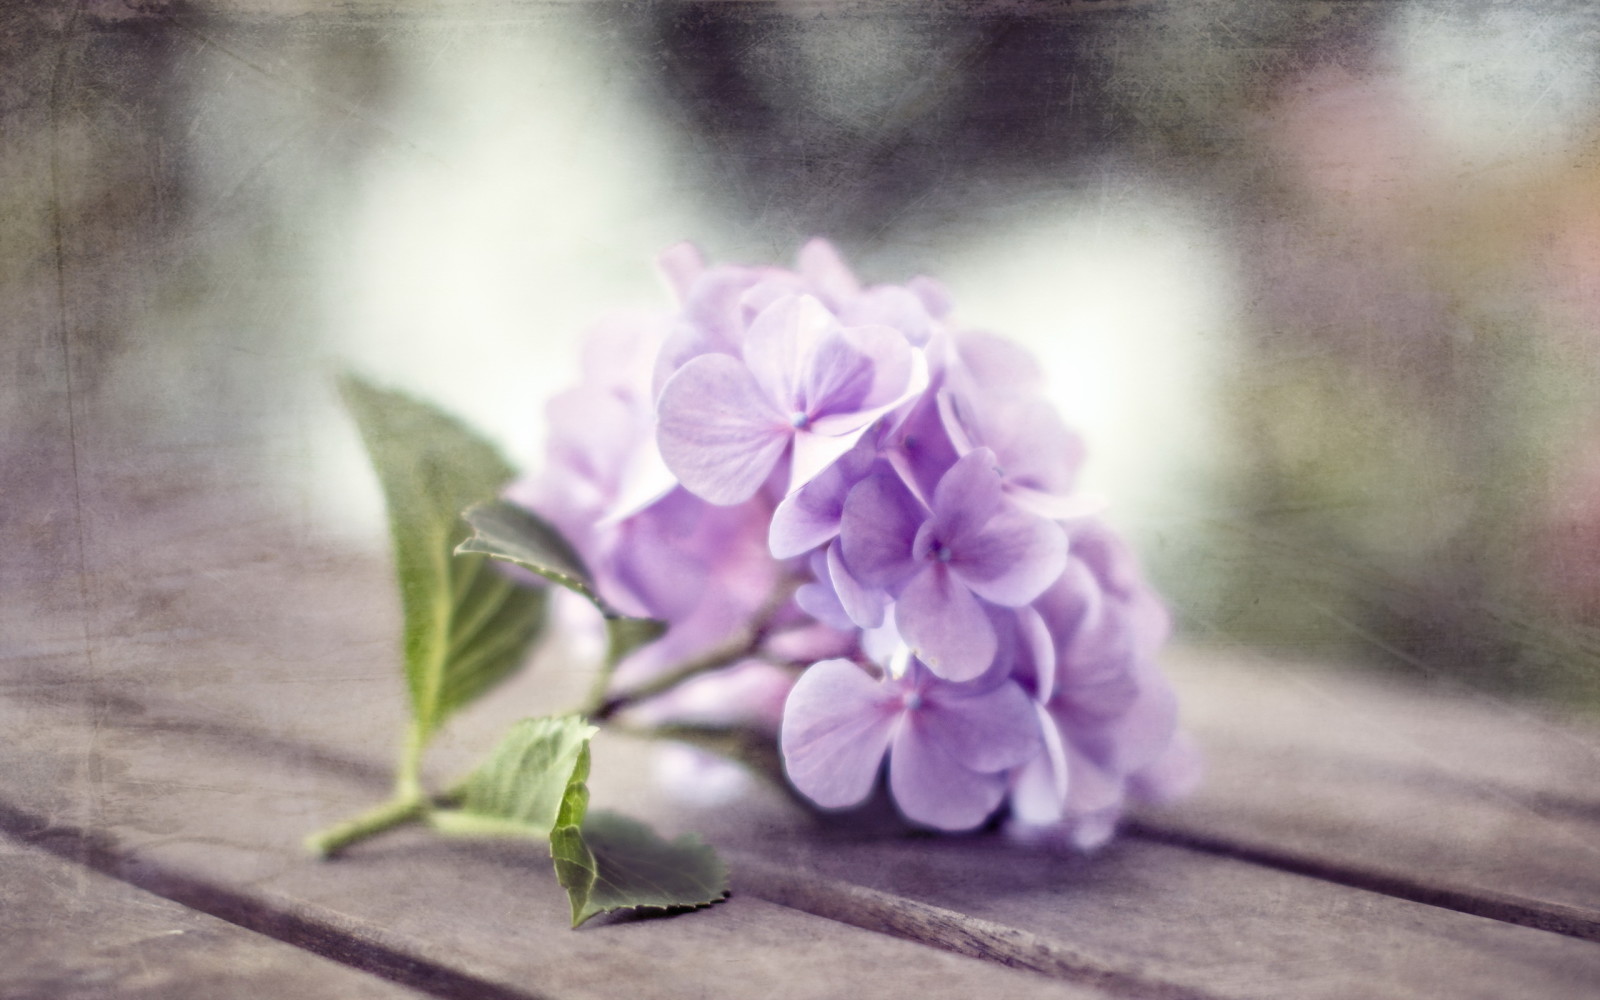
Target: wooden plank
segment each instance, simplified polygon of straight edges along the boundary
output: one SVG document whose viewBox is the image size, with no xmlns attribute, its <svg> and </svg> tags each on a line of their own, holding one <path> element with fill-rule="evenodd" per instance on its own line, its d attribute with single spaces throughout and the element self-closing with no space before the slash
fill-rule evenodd
<svg viewBox="0 0 1600 1000">
<path fill-rule="evenodd" d="M 1016 949 L 1023 960 L 1063 961 L 1034 942 L 1068 950 L 1071 963 L 1129 972 L 1154 982 L 1178 982 L 1216 997 L 1347 997 L 1356 994 L 1390 997 L 1506 997 L 1589 997 L 1600 978 L 1600 947 L 1569 938 L 1176 848 L 1127 838 L 1091 859 L 1020 848 L 992 840 L 861 843 L 770 839 L 760 846 L 764 866 L 737 859 L 764 881 L 759 890 L 773 899 L 796 893 L 808 908 L 869 927 L 886 918 L 882 902 L 856 898 L 854 888 L 864 886 L 983 923 L 997 923 L 1032 939 Z M 811 882 L 819 877 L 848 886 L 817 902 Z"/>
<path fill-rule="evenodd" d="M 753 894 L 837 920 L 1136 996 L 1275 996 L 1292 981 L 1299 996 L 1348 996 L 1353 967 L 1392 996 L 1429 996 L 1443 967 L 1460 973 L 1456 996 L 1585 996 L 1600 973 L 1600 949 L 1581 942 L 1160 845 L 1128 841 L 1093 859 L 1041 853 L 983 839 L 854 842 L 811 829 L 774 797 L 756 796 L 731 816 L 695 815 L 650 785 L 638 748 L 622 740 L 601 740 L 596 752 L 596 800 L 656 817 L 668 830 L 697 826 L 734 852 L 737 902 L 748 908 Z M 440 842 L 410 833 L 375 842 L 328 866 L 309 866 L 293 857 L 293 833 L 371 801 L 383 787 L 382 760 L 335 748 L 313 753 L 295 743 L 250 735 L 245 727 L 182 726 L 172 707 L 148 704 L 141 715 L 102 728 L 102 754 L 127 766 L 110 788 L 123 849 L 145 864 L 196 870 L 222 884 L 269 886 L 275 894 L 269 908 L 298 912 L 309 904 L 348 915 L 354 898 L 387 899 L 386 916 L 361 925 L 361 938 L 390 942 L 399 928 L 412 949 L 438 931 L 426 913 L 408 914 L 396 907 L 395 872 L 410 872 L 427 885 L 470 886 L 480 912 L 487 892 L 508 921 L 525 926 L 539 908 L 546 922 L 561 908 L 539 859 L 513 847 Z M 436 902 L 479 943 L 459 942 L 468 951 L 505 936 L 499 922 L 457 915 L 458 888 Z M 689 917 L 709 923 L 749 919 L 726 908 Z M 281 843 L 250 846 L 251 836 L 288 824 Z M 244 797 L 227 786 L 243 781 L 253 788 L 249 809 L 226 808 Z M 525 880 L 527 895 L 513 901 L 497 895 Z M 502 981 L 473 965 L 469 971 L 488 982 Z M 43 716 L 36 696 L 29 716 Z"/>
<path fill-rule="evenodd" d="M 143 887 L 352 964 L 449 996 L 505 998 L 547 997 L 826 997 L 848 992 L 890 996 L 966 997 L 985 990 L 1018 997 L 1094 997 L 1101 993 L 850 927 L 740 893 L 723 905 L 667 920 L 609 920 L 573 932 L 542 846 L 499 842 L 445 842 L 423 831 L 401 832 L 353 850 L 336 862 L 319 863 L 305 856 L 299 842 L 304 833 L 369 804 L 384 788 L 375 765 L 322 766 L 332 758 L 275 738 L 237 739 L 229 727 L 165 725 L 150 711 L 122 723 L 126 704 L 92 727 L 85 724 L 74 686 L 51 685 L 25 699 L 18 688 L 0 700 L 0 723 L 16 736 L 0 747 L 0 825 L 73 845 L 86 839 L 95 844 L 89 861 Z M 93 819 L 93 832 L 65 820 L 75 815 Z M 98 766 L 99 781 L 89 784 L 80 773 Z M 284 758 L 264 751 L 287 748 Z"/>
<path fill-rule="evenodd" d="M 923 963 L 926 948 L 884 954 L 885 937 L 832 939 L 845 929 L 749 898 L 763 894 L 841 920 L 956 950 L 975 929 L 991 955 L 1125 992 L 1267 996 L 1292 981 L 1308 995 L 1341 996 L 1355 968 L 1394 996 L 1426 992 L 1443 968 L 1464 971 L 1459 995 L 1568 995 L 1597 976 L 1592 945 L 1160 845 L 1127 843 L 1079 870 L 1066 860 L 1006 851 L 986 860 L 979 842 L 944 841 L 827 847 L 809 856 L 792 812 L 759 796 L 728 816 L 696 815 L 666 801 L 643 781 L 638 755 L 606 743 L 596 754 L 596 797 L 678 826 L 701 826 L 724 844 L 759 854 L 739 883 L 747 892 L 725 907 L 673 921 L 623 925 L 630 936 L 599 950 L 562 931 L 547 873 L 512 847 L 446 844 L 410 834 L 370 845 L 339 864 L 311 867 L 293 853 L 298 834 L 371 802 L 382 790 L 386 751 L 399 727 L 399 686 L 394 671 L 396 617 L 382 566 L 317 544 L 273 545 L 270 512 L 237 522 L 240 509 L 203 492 L 177 490 L 140 505 L 95 536 L 77 645 L 59 619 L 74 612 L 68 599 L 48 615 L 16 618 L 8 690 L 16 731 L 31 733 L 3 768 L 0 792 L 70 827 L 108 831 L 129 865 L 228 888 L 252 913 L 287 914 L 380 953 L 448 969 L 506 991 L 528 990 L 529 975 L 552 995 L 593 995 L 595 962 L 643 977 L 658 951 L 681 956 L 665 966 L 689 988 L 713 989 L 683 952 L 702 936 L 727 941 L 764 971 L 804 982 L 833 948 L 855 949 L 871 958 L 848 971 L 866 977 Z M 546 662 L 457 729 L 439 754 L 442 774 L 466 765 L 510 716 L 557 707 L 582 685 L 582 671 Z M 1272 768 L 1273 751 L 1294 746 L 1272 735 L 1271 708 L 1252 710 L 1250 678 L 1230 689 L 1219 667 L 1190 698 L 1201 735 L 1265 731 L 1266 764 L 1251 764 L 1250 738 L 1235 735 L 1242 767 Z M 1018 974 L 938 955 L 958 965 L 912 983 L 919 990 L 993 988 L 989 974 Z M 1225 741 L 1212 778 L 1237 789 L 1239 809 L 1274 810 L 1230 775 Z M 539 929 L 536 954 L 503 955 L 528 946 L 507 927 Z M 1386 846 L 1379 825 L 1355 828 L 1380 855 Z M 1169 813 L 1173 824 L 1215 808 L 1202 796 L 1194 810 Z M 1336 744 L 1325 748 L 1334 773 L 1351 757 Z M 501 893 L 490 919 L 476 903 L 484 893 Z M 411 906 L 395 887 L 409 877 L 419 881 Z M 1019 953 L 994 952 L 1000 939 L 1029 942 Z M 936 930 L 908 926 L 904 916 L 928 915 Z M 740 982 L 776 983 L 740 966 Z M 807 952 L 786 939 L 833 941 Z M 1416 762 L 1403 756 L 1390 769 L 1415 774 Z M 1360 795 L 1363 782 L 1351 777 L 1343 794 Z"/>
<path fill-rule="evenodd" d="M 1208 752 L 1209 774 L 1198 796 L 1145 822 L 1150 835 L 1403 895 L 1600 939 L 1600 726 L 1548 709 L 1406 679 L 1271 662 L 1235 651 L 1178 657 L 1173 669 L 1189 723 Z"/>
<path fill-rule="evenodd" d="M 304 1000 L 399 1000 L 423 995 L 199 912 L 8 837 L 0 836 L 0 997 L 63 1000 L 209 1000 L 231 997 L 295 997 Z"/>
</svg>

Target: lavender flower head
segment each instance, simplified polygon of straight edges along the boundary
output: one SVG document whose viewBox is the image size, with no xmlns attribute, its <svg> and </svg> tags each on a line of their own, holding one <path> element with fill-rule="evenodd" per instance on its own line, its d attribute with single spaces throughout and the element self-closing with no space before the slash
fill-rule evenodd
<svg viewBox="0 0 1600 1000">
<path fill-rule="evenodd" d="M 950 324 L 948 295 L 922 277 L 901 286 L 861 286 L 828 243 L 816 240 L 802 249 L 796 270 L 707 264 L 687 245 L 671 248 L 660 261 L 679 303 L 671 315 L 617 317 L 592 333 L 581 386 L 551 401 L 547 468 L 509 494 L 559 527 L 586 560 L 605 599 L 624 611 L 665 620 L 669 630 L 620 664 L 609 682 L 637 721 L 755 732 L 777 741 L 789 783 L 818 807 L 837 810 L 861 804 L 881 785 L 908 821 L 946 832 L 973 829 L 1000 815 L 1016 836 L 1092 847 L 1108 838 L 1128 799 L 1163 800 L 1187 792 L 1199 773 L 1194 751 L 1178 731 L 1175 699 L 1155 660 L 1168 634 L 1168 617 L 1126 548 L 1074 489 L 1083 447 L 1044 396 L 1039 368 L 1014 344 Z"/>
</svg>

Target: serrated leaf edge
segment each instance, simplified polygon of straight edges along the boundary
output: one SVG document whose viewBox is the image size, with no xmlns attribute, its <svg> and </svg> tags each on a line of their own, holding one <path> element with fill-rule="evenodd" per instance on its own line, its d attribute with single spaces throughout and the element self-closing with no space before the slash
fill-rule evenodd
<svg viewBox="0 0 1600 1000">
<path fill-rule="evenodd" d="M 597 593 L 580 558 L 558 530 L 530 511 L 504 500 L 473 504 L 460 515 L 473 533 L 454 548 L 457 555 L 479 554 L 518 566 L 583 597 L 595 607 L 606 621 L 608 646 L 606 663 L 614 665 L 634 650 L 660 637 L 667 630 L 668 624 L 660 620 L 627 615 L 612 606 Z M 516 517 L 536 522 L 541 530 L 567 551 L 559 554 L 571 564 L 576 573 L 543 563 L 531 561 L 498 546 L 484 535 L 489 519 Z"/>
</svg>

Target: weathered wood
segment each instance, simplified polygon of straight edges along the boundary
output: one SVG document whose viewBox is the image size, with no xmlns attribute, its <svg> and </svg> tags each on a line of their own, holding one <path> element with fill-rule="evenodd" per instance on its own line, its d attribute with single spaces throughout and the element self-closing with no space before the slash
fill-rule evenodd
<svg viewBox="0 0 1600 1000">
<path fill-rule="evenodd" d="M 1600 949 L 1589 943 L 1521 927 L 1134 839 L 1124 839 L 1093 858 L 1070 857 L 987 840 L 856 843 L 796 838 L 786 843 L 765 841 L 762 852 L 772 879 L 796 880 L 801 873 L 851 886 L 812 906 L 837 918 L 872 926 L 884 919 L 881 903 L 855 897 L 861 886 L 913 899 L 981 926 L 993 921 L 1028 939 L 1011 950 L 1021 959 L 1060 963 L 1034 942 L 1049 942 L 1070 948 L 1067 962 L 1099 970 L 1114 982 L 1141 981 L 1140 996 L 1174 983 L 1217 997 L 1346 997 L 1354 991 L 1387 997 L 1436 997 L 1444 983 L 1451 997 L 1588 997 L 1600 976 Z M 938 943 L 923 927 L 912 927 L 904 936 Z"/>
<path fill-rule="evenodd" d="M 1149 817 L 1146 829 L 1204 851 L 1127 841 L 1088 863 L 971 841 L 816 842 L 778 796 L 755 796 L 727 815 L 697 814 L 659 793 L 626 740 L 596 745 L 595 801 L 654 816 L 669 831 L 699 827 L 723 844 L 754 855 L 730 904 L 686 917 L 566 932 L 558 893 L 535 849 L 450 843 L 411 833 L 368 844 L 336 864 L 314 866 L 297 853 L 300 835 L 379 799 L 402 720 L 397 611 L 385 565 L 289 531 L 282 513 L 254 498 L 249 478 L 216 475 L 199 488 L 99 462 L 84 480 L 85 573 L 19 560 L 8 565 L 7 676 L 0 693 L 11 742 L 0 751 L 0 801 L 70 831 L 100 833 L 119 873 L 301 945 L 389 975 L 457 976 L 486 994 L 584 996 L 660 978 L 686 993 L 732 987 L 799 996 L 856 978 L 934 994 L 993 989 L 998 975 L 1015 995 L 1064 984 L 840 926 L 840 921 L 1129 993 L 1166 989 L 1227 996 L 1348 995 L 1354 970 L 1387 996 L 1428 995 L 1447 968 L 1453 996 L 1576 996 L 1600 976 L 1594 945 L 1383 896 L 1401 887 L 1369 881 L 1369 893 L 1327 884 L 1379 869 L 1537 904 L 1562 904 L 1595 875 L 1591 816 L 1579 808 L 1589 776 L 1583 732 L 1500 704 L 1486 706 L 1335 673 L 1291 673 L 1222 656 L 1176 663 L 1188 716 L 1211 759 L 1209 782 L 1194 801 Z M 552 658 L 459 722 L 431 758 L 442 779 L 465 769 L 511 718 L 568 705 L 587 681 L 582 664 Z M 1216 856 L 1227 854 L 1312 876 L 1308 878 Z M 714 975 L 694 956 L 722 952 Z M 764 894 L 828 919 L 763 903 Z"/>
<path fill-rule="evenodd" d="M 0 996 L 10 1000 L 215 1000 L 238 997 L 294 997 L 303 1000 L 396 1000 L 422 997 L 417 992 L 254 933 L 5 836 L 0 836 Z"/>
<path fill-rule="evenodd" d="M 1549 710 L 1434 684 L 1264 661 L 1236 652 L 1180 656 L 1173 661 L 1187 716 L 1209 755 L 1208 779 L 1195 798 L 1148 820 L 1145 830 L 1154 836 L 1410 898 L 1600 940 L 1600 727 Z"/>
<path fill-rule="evenodd" d="M 4 750 L 0 798 L 73 831 L 101 831 L 121 873 L 301 944 L 395 976 L 407 962 L 511 995 L 584 996 L 658 975 L 685 991 L 746 987 L 795 996 L 855 977 L 919 992 L 993 990 L 1000 975 L 1014 994 L 1064 985 L 993 965 L 1005 961 L 1116 992 L 1272 996 L 1292 981 L 1297 996 L 1348 996 L 1354 969 L 1386 995 L 1427 995 L 1447 967 L 1454 995 L 1583 996 L 1600 951 L 1588 944 L 1246 864 L 1190 850 L 1127 841 L 1087 863 L 969 840 L 865 843 L 818 841 L 780 797 L 756 794 L 727 814 L 694 813 L 654 788 L 637 748 L 606 738 L 596 745 L 595 801 L 651 816 L 670 832 L 693 827 L 756 859 L 734 875 L 741 893 L 727 905 L 669 921 L 615 924 L 573 935 L 562 928 L 560 899 L 536 848 L 440 842 L 418 832 L 373 842 L 333 865 L 313 866 L 297 853 L 301 834 L 378 800 L 403 716 L 397 661 L 398 616 L 384 565 L 310 540 L 288 545 L 243 486 L 132 491 L 129 478 L 101 465 L 88 518 L 94 537 L 80 589 L 40 573 L 33 610 L 13 602 L 4 711 L 21 739 Z M 1295 797 L 1253 794 L 1284 763 L 1311 757 L 1345 797 L 1387 777 L 1424 799 L 1438 791 L 1427 758 L 1372 743 L 1342 746 L 1334 720 L 1264 702 L 1272 680 L 1222 659 L 1218 667 L 1181 667 L 1191 718 L 1212 756 L 1212 782 L 1196 801 L 1153 819 L 1198 838 L 1202 820 L 1234 811 L 1285 824 Z M 585 685 L 583 665 L 549 658 L 450 730 L 432 761 L 440 779 L 464 769 L 512 717 L 565 706 Z M 1520 763 L 1482 771 L 1531 795 L 1578 787 L 1564 770 L 1539 770 L 1549 751 L 1521 729 Z M 1392 694 L 1381 686 L 1339 680 L 1349 716 L 1380 718 Z M 1349 828 L 1372 858 L 1385 858 L 1393 819 L 1381 813 Z M 899 942 L 839 926 L 840 921 L 991 960 L 987 965 Z M 1307 840 L 1283 842 L 1316 858 L 1332 856 L 1318 816 Z M 711 974 L 691 954 L 734 952 L 732 978 Z M 1388 730 L 1428 716 L 1429 700 L 1413 699 Z M 1476 869 L 1490 884 L 1500 870 L 1491 852 Z M 759 902 L 757 894 L 824 916 L 827 920 Z M 1542 846 L 1550 828 L 1532 825 L 1530 843 Z M 1503 797 L 1469 799 L 1492 814 Z M 1480 716 L 1452 702 L 1437 711 Z M 1479 779 L 1457 770 L 1455 788 Z M 1223 832 L 1241 842 L 1242 820 Z"/>
<path fill-rule="evenodd" d="M 83 724 L 79 707 L 58 684 L 25 704 L 16 694 L 0 699 L 0 723 L 16 736 L 0 748 L 0 825 L 122 879 L 293 944 L 438 994 L 456 997 L 817 997 L 844 994 L 964 997 L 987 990 L 1020 997 L 1103 995 L 841 924 L 742 894 L 717 907 L 664 920 L 609 920 L 572 932 L 544 847 L 535 844 L 443 841 L 425 830 L 403 831 L 354 849 L 333 862 L 314 862 L 299 847 L 304 833 L 370 803 L 385 790 L 379 766 L 311 752 L 274 737 L 236 739 L 225 727 L 148 725 L 153 712 L 118 722 L 132 707 L 124 704 L 94 728 Z M 93 763 L 101 772 L 96 782 L 72 778 Z M 93 821 L 92 831 L 71 817 Z"/>
<path fill-rule="evenodd" d="M 689 920 L 771 921 L 770 908 L 751 914 L 751 893 L 839 921 L 1130 995 L 1275 996 L 1286 982 L 1296 982 L 1296 995 L 1344 997 L 1354 966 L 1391 996 L 1429 996 L 1443 967 L 1461 972 L 1455 996 L 1584 996 L 1600 972 L 1600 948 L 1550 935 L 1159 845 L 1126 842 L 1093 859 L 1063 857 L 980 839 L 853 842 L 813 831 L 775 796 L 756 796 L 730 816 L 694 815 L 651 786 L 638 747 L 603 738 L 596 751 L 596 800 L 658 817 L 669 830 L 696 825 L 736 852 L 734 872 L 744 911 L 711 910 Z M 363 881 L 412 870 L 422 885 L 452 885 L 435 904 L 454 915 L 464 885 L 480 895 L 515 869 L 531 894 L 521 902 L 552 918 L 560 900 L 534 850 L 443 842 L 409 834 L 371 843 L 332 865 L 308 868 L 291 854 L 295 833 L 376 799 L 386 780 L 382 754 L 326 744 L 330 733 L 358 736 L 372 727 L 354 715 L 322 736 L 323 751 L 243 725 L 184 724 L 181 708 L 148 696 L 137 715 L 125 709 L 102 725 L 101 754 L 134 767 L 107 790 L 118 799 L 116 825 L 126 850 L 143 864 L 202 871 L 217 884 L 270 886 L 276 894 L 264 909 L 298 914 L 307 906 L 302 891 L 349 914 L 353 897 L 394 901 L 395 890 Z M 56 683 L 12 695 L 33 705 L 30 717 L 41 725 L 64 688 Z M 391 923 L 371 916 L 355 933 L 360 941 L 391 941 Z M 256 801 L 230 817 L 216 806 L 237 799 L 233 784 L 257 788 Z M 430 941 L 429 921 L 417 914 L 408 954 Z M 505 932 L 479 919 L 471 932 L 490 942 Z M 164 826 L 169 832 L 148 839 L 141 831 Z M 71 714 L 71 703 L 57 702 L 54 712 Z M 503 981 L 469 966 L 485 982 Z M 280 842 L 258 843 L 276 829 Z"/>
<path fill-rule="evenodd" d="M 742 888 L 783 905 L 945 950 L 1040 973 L 1054 978 L 1091 983 L 1108 991 L 1147 998 L 1204 998 L 1217 995 L 1164 978 L 1132 959 L 1111 957 L 1022 929 L 884 891 L 818 874 L 808 866 L 773 862 L 757 854 L 741 850 L 732 855 Z"/>
</svg>

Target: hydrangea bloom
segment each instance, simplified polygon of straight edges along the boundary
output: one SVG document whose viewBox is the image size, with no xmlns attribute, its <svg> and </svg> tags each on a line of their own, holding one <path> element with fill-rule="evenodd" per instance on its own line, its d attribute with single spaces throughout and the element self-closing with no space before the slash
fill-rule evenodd
<svg viewBox="0 0 1600 1000">
<path fill-rule="evenodd" d="M 705 264 L 691 247 L 675 247 L 661 261 L 679 304 L 671 315 L 626 317 L 596 329 L 582 387 L 551 401 L 548 468 L 510 494 L 559 526 L 585 558 L 603 595 L 620 609 L 668 621 L 665 637 L 633 653 L 611 680 L 624 695 L 696 661 L 705 665 L 693 680 L 634 707 L 640 720 L 755 727 L 778 741 L 789 782 L 822 809 L 848 808 L 870 797 L 886 769 L 886 790 L 908 821 L 941 830 L 971 830 L 999 814 L 1018 836 L 1091 846 L 1106 839 L 1129 797 L 1160 800 L 1186 791 L 1198 773 L 1194 752 L 1178 732 L 1175 700 L 1154 659 L 1169 632 L 1166 614 L 1126 548 L 1075 489 L 1083 448 L 1044 396 L 1042 375 L 1027 353 L 999 338 L 952 326 L 944 289 L 922 277 L 901 286 L 862 287 L 828 244 L 815 240 L 802 250 L 796 270 Z"/>
</svg>

